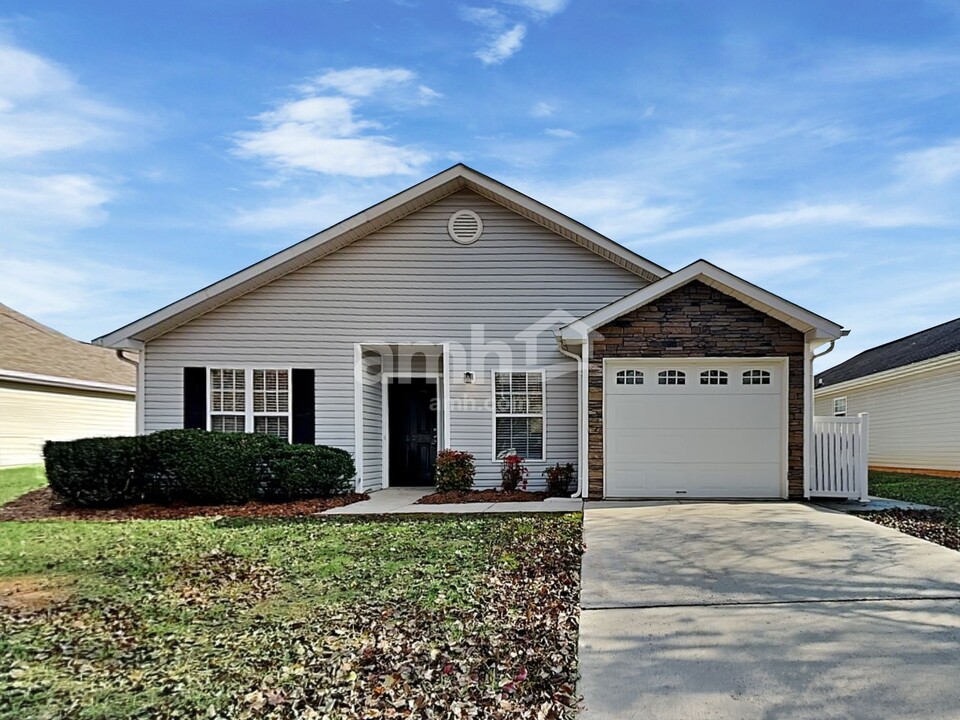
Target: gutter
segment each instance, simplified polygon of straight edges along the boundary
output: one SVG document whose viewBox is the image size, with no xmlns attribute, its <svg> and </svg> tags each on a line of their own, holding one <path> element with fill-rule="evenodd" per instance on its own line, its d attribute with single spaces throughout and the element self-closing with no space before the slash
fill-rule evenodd
<svg viewBox="0 0 960 720">
<path fill-rule="evenodd" d="M 588 397 L 585 391 L 587 373 L 585 369 L 583 356 L 573 353 L 565 348 L 559 331 L 555 330 L 555 336 L 559 352 L 577 362 L 578 392 L 578 457 L 577 488 L 572 498 L 582 498 L 589 465 L 587 454 L 588 443 L 587 438 L 587 422 L 588 416 L 587 405 Z"/>
<path fill-rule="evenodd" d="M 55 387 L 90 390 L 132 395 L 136 395 L 136 388 L 132 386 L 106 383 L 54 376 L 8 370 L 0 370 L 0 380 L 5 380 L 20 383 L 41 385 Z"/>
</svg>

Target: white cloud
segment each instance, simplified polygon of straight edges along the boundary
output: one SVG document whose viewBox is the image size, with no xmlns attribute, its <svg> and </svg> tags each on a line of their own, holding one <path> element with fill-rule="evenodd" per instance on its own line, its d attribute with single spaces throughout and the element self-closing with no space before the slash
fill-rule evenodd
<svg viewBox="0 0 960 720">
<path fill-rule="evenodd" d="M 710 254 L 706 259 L 736 275 L 755 283 L 775 277 L 803 271 L 805 279 L 809 277 L 822 264 L 838 257 L 836 253 L 791 253 L 762 255 L 752 251 L 728 252 Z"/>
<path fill-rule="evenodd" d="M 945 144 L 902 154 L 897 158 L 898 170 L 906 178 L 915 182 L 935 185 L 939 185 L 960 177 L 960 139 L 955 139 Z"/>
<path fill-rule="evenodd" d="M 486 46 L 477 51 L 476 55 L 485 65 L 493 65 L 502 63 L 521 49 L 526 33 L 526 26 L 522 23 L 517 23 L 512 27 L 493 36 Z"/>
<path fill-rule="evenodd" d="M 577 133 L 571 130 L 562 128 L 549 128 L 544 131 L 544 133 L 550 136 L 563 139 L 570 139 L 578 137 Z"/>
<path fill-rule="evenodd" d="M 530 113 L 532 117 L 541 118 L 545 118 L 553 116 L 556 111 L 556 105 L 544 101 L 540 101 L 535 104 L 531 110 Z"/>
<path fill-rule="evenodd" d="M 0 214 L 3 218 L 8 232 L 14 227 L 20 230 L 55 227 L 72 228 L 86 227 L 98 224 L 106 217 L 105 207 L 113 195 L 102 181 L 87 175 L 75 174 L 42 175 L 0 174 Z"/>
<path fill-rule="evenodd" d="M 125 119 L 125 115 L 117 109 L 94 100 L 80 87 L 69 73 L 54 63 L 40 56 L 8 44 L 0 44 L 0 158 L 23 158 L 102 142 L 114 134 L 113 125 Z"/>
<path fill-rule="evenodd" d="M 377 177 L 387 175 L 413 173 L 432 158 L 430 154 L 414 147 L 401 145 L 388 136 L 374 132 L 383 129 L 378 122 L 358 116 L 359 99 L 376 93 L 378 89 L 403 77 L 406 84 L 416 78 L 412 72 L 396 69 L 354 68 L 346 71 L 328 72 L 317 80 L 323 87 L 344 89 L 348 95 L 310 95 L 282 103 L 273 110 L 255 116 L 261 129 L 235 133 L 236 151 L 241 156 L 259 158 L 287 170 L 305 170 L 327 174 L 357 177 Z M 422 96 L 425 88 L 421 86 L 412 90 Z"/>
<path fill-rule="evenodd" d="M 339 183 L 333 186 L 326 185 L 323 194 L 312 197 L 284 200 L 252 209 L 241 209 L 232 213 L 228 223 L 239 231 L 254 233 L 283 232 L 282 245 L 288 245 L 291 237 L 306 237 L 338 222 L 372 205 L 395 192 L 397 188 L 378 184 L 372 185 L 367 181 L 360 185 Z"/>
<path fill-rule="evenodd" d="M 535 15 L 539 17 L 550 17 L 564 10 L 569 3 L 569 0 L 505 0 L 508 4 L 523 8 Z"/>
</svg>

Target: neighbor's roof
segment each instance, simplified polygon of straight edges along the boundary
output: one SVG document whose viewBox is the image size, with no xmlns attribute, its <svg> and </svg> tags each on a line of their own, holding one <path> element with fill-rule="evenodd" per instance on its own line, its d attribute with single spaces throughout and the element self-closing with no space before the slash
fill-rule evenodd
<svg viewBox="0 0 960 720">
<path fill-rule="evenodd" d="M 742 279 L 705 260 L 700 259 L 681 269 L 600 309 L 562 328 L 559 333 L 562 339 L 576 344 L 584 341 L 588 333 L 693 281 L 699 281 L 739 300 L 745 304 L 807 334 L 809 340 L 837 340 L 843 333 L 842 326 Z"/>
<path fill-rule="evenodd" d="M 123 348 L 138 348 L 141 343 L 157 337 L 207 312 L 319 259 L 457 191 L 468 189 L 529 219 L 652 282 L 668 274 L 668 270 L 640 256 L 599 233 L 559 212 L 463 164 L 458 164 L 333 226 L 234 274 L 94 341 L 98 345 Z"/>
<path fill-rule="evenodd" d="M 103 385 L 105 389 L 120 390 L 132 392 L 136 383 L 136 369 L 130 364 L 119 360 L 113 351 L 72 339 L 0 303 L 0 377 L 23 382 L 51 385 Z M 78 382 L 57 382 L 58 378 Z"/>
<path fill-rule="evenodd" d="M 818 388 L 829 386 L 932 359 L 955 352 L 960 352 L 960 318 L 942 324 L 865 351 L 844 362 L 817 375 L 815 385 Z"/>
</svg>

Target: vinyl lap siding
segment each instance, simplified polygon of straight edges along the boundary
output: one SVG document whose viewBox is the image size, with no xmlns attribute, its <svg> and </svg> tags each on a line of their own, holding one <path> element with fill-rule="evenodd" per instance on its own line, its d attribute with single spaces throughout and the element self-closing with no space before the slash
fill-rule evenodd
<svg viewBox="0 0 960 720">
<path fill-rule="evenodd" d="M 829 388 L 816 394 L 816 415 L 833 416 L 833 399 L 845 396 L 848 400 L 847 416 L 854 416 L 862 412 L 870 413 L 870 464 L 878 466 L 960 471 L 960 366 L 954 365 L 859 389 L 831 392 Z"/>
<path fill-rule="evenodd" d="M 68 440 L 94 436 L 133 435 L 135 431 L 135 402 L 133 396 L 48 387 L 32 386 L 13 383 L 0 383 L 0 468 L 42 462 L 42 445 L 47 440 Z"/>
<path fill-rule="evenodd" d="M 364 370 L 368 377 L 378 381 L 364 383 L 363 394 L 364 441 L 363 448 L 363 469 L 364 489 L 371 491 L 380 489 L 382 485 L 382 442 L 383 438 L 382 397 L 382 386 L 379 381 L 381 360 L 378 355 L 364 354 Z"/>
<path fill-rule="evenodd" d="M 509 349 L 514 367 L 524 365 L 529 351 L 537 367 L 561 367 L 569 372 L 560 377 L 550 373 L 547 386 L 547 463 L 576 462 L 576 365 L 557 351 L 552 329 L 615 300 L 647 284 L 644 280 L 498 205 L 469 191 L 461 191 L 401 220 L 317 262 L 300 269 L 148 343 L 145 350 L 145 428 L 150 431 L 181 426 L 182 367 L 191 365 L 216 366 L 251 364 L 316 368 L 317 441 L 353 451 L 353 344 L 358 342 L 457 343 L 469 347 L 472 334 L 487 349 L 462 360 L 450 377 L 451 437 L 446 444 L 476 454 L 480 484 L 498 483 L 497 463 L 493 463 L 490 370 L 497 365 L 498 350 Z M 482 238 L 474 245 L 460 246 L 448 238 L 446 226 L 451 213 L 464 207 L 479 212 L 485 225 Z M 529 326 L 561 309 L 564 313 L 543 324 L 540 334 L 528 339 L 521 335 Z M 477 383 L 467 386 L 462 379 L 464 368 L 476 372 Z M 531 477 L 539 482 L 543 464 L 531 466 Z M 365 434 L 365 455 L 372 435 Z"/>
</svg>

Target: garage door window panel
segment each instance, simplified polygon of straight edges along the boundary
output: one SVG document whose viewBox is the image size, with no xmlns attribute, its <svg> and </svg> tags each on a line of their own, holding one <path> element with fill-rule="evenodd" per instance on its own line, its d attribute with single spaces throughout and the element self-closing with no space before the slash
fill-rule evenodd
<svg viewBox="0 0 960 720">
<path fill-rule="evenodd" d="M 494 371 L 493 376 L 494 402 L 495 415 L 494 422 L 494 459 L 500 459 L 511 451 L 529 460 L 540 461 L 545 460 L 544 441 L 544 371 L 520 372 L 506 372 Z"/>
<path fill-rule="evenodd" d="M 625 369 L 617 372 L 616 377 L 616 385 L 642 385 L 644 381 L 644 376 L 642 371 L 633 369 Z"/>
<path fill-rule="evenodd" d="M 658 385 L 686 385 L 686 373 L 679 370 L 674 370 L 665 370 L 658 373 Z"/>
<path fill-rule="evenodd" d="M 728 385 L 728 373 L 721 370 L 705 370 L 700 373 L 700 385 Z"/>
<path fill-rule="evenodd" d="M 744 372 L 742 376 L 742 385 L 771 385 L 771 373 L 766 370 L 753 369 Z"/>
</svg>

